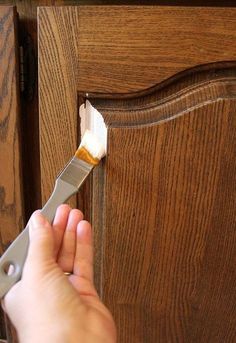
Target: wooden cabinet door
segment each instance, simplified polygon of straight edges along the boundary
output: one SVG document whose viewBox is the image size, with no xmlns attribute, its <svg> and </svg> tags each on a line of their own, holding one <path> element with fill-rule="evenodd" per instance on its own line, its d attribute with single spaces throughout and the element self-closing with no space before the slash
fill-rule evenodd
<svg viewBox="0 0 236 343">
<path fill-rule="evenodd" d="M 23 205 L 21 167 L 20 146 L 20 129 L 19 106 L 19 79 L 18 46 L 16 30 L 16 24 L 17 14 L 14 7 L 6 6 L 0 6 L 0 255 L 16 237 L 23 228 Z M 0 338 L 6 338 L 4 315 L 0 314 Z M 11 341 L 11 337 L 12 333 L 9 327 L 8 334 L 8 340 Z"/>
<path fill-rule="evenodd" d="M 234 342 L 236 335 L 236 210 L 236 62 L 236 9 L 176 7 L 96 7 L 40 8 L 38 13 L 39 29 L 39 80 L 42 194 L 44 202 L 51 192 L 56 174 L 78 147 L 79 135 L 78 106 L 87 99 L 101 112 L 108 128 L 108 153 L 80 194 L 78 203 L 75 198 L 72 203 L 84 209 L 94 228 L 96 255 L 96 285 L 105 304 L 111 309 L 117 325 L 119 342 Z"/>
</svg>

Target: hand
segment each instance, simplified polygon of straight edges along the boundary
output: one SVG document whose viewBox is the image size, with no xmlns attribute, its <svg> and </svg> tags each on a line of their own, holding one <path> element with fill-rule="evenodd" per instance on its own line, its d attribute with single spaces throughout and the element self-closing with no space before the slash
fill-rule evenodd
<svg viewBox="0 0 236 343">
<path fill-rule="evenodd" d="M 68 205 L 61 205 L 57 210 L 53 226 L 37 211 L 31 216 L 29 229 L 30 237 L 30 244 L 27 258 L 24 268 L 22 278 L 6 295 L 3 302 L 3 306 L 17 331 L 20 342 L 27 343 L 47 342 L 66 343 L 80 342 L 103 343 L 116 341 L 116 331 L 113 319 L 109 311 L 100 300 L 93 284 L 93 251 L 91 226 L 88 222 L 83 220 L 83 214 L 77 209 L 71 210 Z M 71 273 L 68 277 L 64 272 Z"/>
</svg>

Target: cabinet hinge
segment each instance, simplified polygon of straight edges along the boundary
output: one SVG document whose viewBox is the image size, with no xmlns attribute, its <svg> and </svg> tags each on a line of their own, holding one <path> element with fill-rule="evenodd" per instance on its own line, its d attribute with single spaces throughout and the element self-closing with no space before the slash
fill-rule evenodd
<svg viewBox="0 0 236 343">
<path fill-rule="evenodd" d="M 31 37 L 28 33 L 24 33 L 20 40 L 19 54 L 20 66 L 19 74 L 20 88 L 20 92 L 26 102 L 33 100 L 35 90 L 36 76 L 37 72 L 36 65 L 36 59 L 35 52 L 33 44 L 33 41 Z"/>
</svg>

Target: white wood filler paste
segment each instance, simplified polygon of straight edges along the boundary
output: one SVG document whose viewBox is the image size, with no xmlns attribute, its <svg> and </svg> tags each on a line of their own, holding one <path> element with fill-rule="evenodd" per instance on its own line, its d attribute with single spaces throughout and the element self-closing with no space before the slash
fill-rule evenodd
<svg viewBox="0 0 236 343">
<path fill-rule="evenodd" d="M 105 156 L 107 151 L 107 128 L 105 124 L 104 120 L 102 116 L 91 104 L 87 99 L 85 103 L 80 106 L 79 113 L 81 120 L 80 128 L 81 132 L 81 137 L 84 137 L 86 131 L 89 131 L 94 135 L 103 146 L 104 147 L 104 151 L 103 156 Z M 88 135 L 88 132 L 87 133 L 86 135 Z"/>
</svg>

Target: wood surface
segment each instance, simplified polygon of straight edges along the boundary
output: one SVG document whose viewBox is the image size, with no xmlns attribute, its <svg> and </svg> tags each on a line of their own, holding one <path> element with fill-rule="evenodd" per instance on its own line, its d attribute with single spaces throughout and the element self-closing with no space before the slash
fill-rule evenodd
<svg viewBox="0 0 236 343">
<path fill-rule="evenodd" d="M 16 31 L 16 10 L 12 7 L 0 7 L 0 167 L 0 252 L 1 254 L 16 237 L 23 228 L 23 199 L 21 165 L 20 142 L 20 129 L 18 75 L 18 45 Z M 5 333 L 1 331 L 1 339 Z"/>
<path fill-rule="evenodd" d="M 56 24 L 54 16 L 51 17 L 52 22 L 47 21 L 48 29 L 44 26 L 45 15 L 48 13 L 40 10 L 38 18 L 39 32 L 38 40 L 39 48 L 39 83 L 40 141 L 41 175 L 42 195 L 43 204 L 49 196 L 52 190 L 56 176 L 66 163 L 74 154 L 78 145 L 78 126 L 77 121 L 78 111 L 77 92 L 76 85 L 77 75 L 76 52 L 76 48 L 73 44 L 77 36 L 78 28 L 78 20 L 73 16 L 74 12 L 72 8 L 60 8 L 55 14 L 63 15 L 69 16 L 61 18 L 63 21 L 60 29 Z M 69 32 L 71 34 L 70 39 L 63 40 Z M 49 52 L 47 46 L 51 45 Z M 75 206 L 76 202 L 70 203 Z"/>
<path fill-rule="evenodd" d="M 112 311 L 118 326 L 119 342 L 233 342 L 236 335 L 236 273 L 234 268 L 236 260 L 236 180 L 234 171 L 236 167 L 235 153 L 236 149 L 236 70 L 225 69 L 210 80 L 206 73 L 185 78 L 186 87 L 176 93 L 173 86 L 167 97 L 164 91 L 152 90 L 144 96 L 123 100 L 110 100 L 90 99 L 93 105 L 102 113 L 109 128 L 108 153 L 103 170 L 100 206 L 96 206 L 98 199 L 96 193 L 93 199 L 93 206 L 99 214 L 97 218 L 97 226 L 102 228 L 101 277 L 101 288 L 104 301 Z"/>
<path fill-rule="evenodd" d="M 236 9 L 202 8 L 170 8 L 166 7 L 104 6 L 80 6 L 75 7 L 51 7 L 39 8 L 38 20 L 39 30 L 39 90 L 40 130 L 41 148 L 40 148 L 42 180 L 42 198 L 44 203 L 49 196 L 56 175 L 76 149 L 78 143 L 77 138 L 77 91 L 96 92 L 124 93 L 143 89 L 161 82 L 186 69 L 213 62 L 231 60 L 236 59 L 235 38 L 236 40 L 235 23 Z M 221 48 L 224 40 L 224 49 Z M 57 150 L 51 149 L 52 145 Z"/>
<path fill-rule="evenodd" d="M 224 3 L 220 0 L 191 0 L 191 2 L 187 0 L 149 0 L 147 3 L 147 0 L 35 0 L 31 1 L 25 0 L 0 0 L 0 4 L 9 4 L 17 6 L 17 11 L 22 15 L 24 19 L 28 20 L 31 18 L 32 21 L 34 21 L 36 17 L 36 10 L 38 6 L 58 6 L 81 5 L 102 5 L 100 6 L 109 5 L 151 5 L 174 6 L 187 6 L 194 7 L 192 6 L 210 7 L 235 7 L 235 0 L 224 0 Z"/>
<path fill-rule="evenodd" d="M 236 40 L 235 23 L 236 9 L 168 7 L 148 6 L 137 7 L 133 6 L 111 7 L 82 7 L 78 8 L 79 14 L 78 52 L 78 90 L 108 93 L 125 93 L 142 89 L 161 82 L 182 71 L 197 66 L 220 61 L 228 61 L 236 59 L 235 38 Z"/>
<path fill-rule="evenodd" d="M 40 170 L 39 156 L 39 143 L 38 120 L 38 100 L 37 85 L 36 83 L 34 98 L 30 101 L 22 97 L 21 102 L 23 122 L 22 124 L 26 137 L 26 142 L 34 142 L 34 144 L 27 144 L 23 145 L 24 156 L 31 156 L 28 161 L 27 168 L 24 168 L 24 177 L 27 181 L 25 184 L 25 213 L 27 220 L 33 211 L 41 206 Z M 37 7 L 40 6 L 89 5 L 143 5 L 147 4 L 147 1 L 143 0 L 37 0 L 32 1 L 24 0 L 0 0 L 0 4 L 11 4 L 17 6 L 17 10 L 20 19 L 19 21 L 20 45 L 24 44 L 25 37 L 25 33 L 28 33 L 32 37 L 35 50 L 37 54 Z M 187 0 L 156 0 L 154 1 L 148 1 L 149 4 L 171 6 L 199 6 L 204 7 L 208 6 L 231 7 L 235 7 L 236 5 L 234 0 L 226 0 L 223 2 L 220 0 L 191 0 L 191 3 Z"/>
<path fill-rule="evenodd" d="M 85 192 L 88 214 L 91 218 L 94 229 L 96 254 L 96 285 L 103 300 L 113 312 L 118 328 L 119 342 L 233 342 L 236 336 L 236 275 L 235 271 L 236 253 L 236 209 L 235 150 L 236 77 L 235 62 L 236 50 L 235 42 L 236 28 L 235 9 L 178 8 L 124 7 L 61 7 L 39 9 L 39 77 L 42 190 L 43 200 L 49 196 L 57 170 L 61 168 L 77 146 L 79 136 L 78 105 L 88 97 L 101 112 L 108 126 L 108 156 L 94 172 Z"/>
<path fill-rule="evenodd" d="M 40 179 L 38 153 L 39 155 L 38 139 L 37 92 L 36 90 L 33 102 L 29 102 L 25 99 L 21 99 L 23 119 L 23 126 L 25 138 L 25 141 L 30 142 L 23 146 L 25 156 L 27 156 L 27 167 L 24 172 L 27 182 L 25 185 L 25 190 L 26 196 L 25 200 L 26 206 L 26 217 L 27 219 L 33 210 L 41 206 L 41 200 L 39 183 Z M 78 4 L 82 5 L 91 4 L 91 5 L 96 4 L 102 5 L 107 4 L 140 4 L 145 4 L 145 1 L 96 1 L 92 0 L 70 1 L 58 1 L 46 0 L 36 1 L 16 0 L 12 1 L 0 0 L 0 4 L 12 4 L 17 5 L 17 9 L 20 16 L 20 32 L 25 31 L 30 33 L 33 38 L 35 48 L 37 48 L 37 27 L 36 16 L 37 6 L 71 5 Z M 159 0 L 158 4 L 171 5 L 200 6 L 218 6 L 222 7 L 231 6 L 235 6 L 235 1 L 225 1 L 209 0 L 205 1 L 197 0 L 192 0 L 191 2 L 184 0 Z M 82 196 L 79 203 L 83 202 L 83 206 L 89 208 L 88 204 L 86 204 L 86 196 Z M 101 193 L 99 188 L 95 187 L 94 192 L 97 192 L 101 198 Z M 98 209 L 94 209 L 95 212 L 94 221 L 96 221 Z M 64 160 L 58 164 L 62 165 Z M 8 337 L 8 342 L 10 342 L 10 337 Z M 152 4 L 150 0 L 148 4 Z M 101 174 L 99 168 L 99 175 Z M 99 265 L 97 262 L 97 269 Z M 11 341 L 13 342 L 13 337 Z"/>
</svg>

